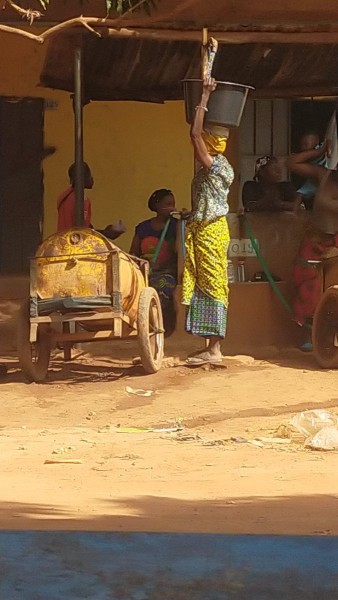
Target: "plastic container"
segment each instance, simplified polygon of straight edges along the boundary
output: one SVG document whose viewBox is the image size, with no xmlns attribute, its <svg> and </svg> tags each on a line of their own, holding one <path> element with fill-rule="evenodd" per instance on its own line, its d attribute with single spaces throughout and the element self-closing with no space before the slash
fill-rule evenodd
<svg viewBox="0 0 338 600">
<path fill-rule="evenodd" d="M 210 96 L 208 104 L 208 112 L 206 112 L 204 123 L 206 125 L 233 126 L 238 127 L 240 124 L 248 93 L 254 87 L 235 83 L 218 81 L 216 89 Z M 183 81 L 186 118 L 187 123 L 191 124 L 194 119 L 196 106 L 199 104 L 202 92 L 202 85 L 203 83 L 201 79 L 188 79 Z"/>
<path fill-rule="evenodd" d="M 232 261 L 228 259 L 227 268 L 228 283 L 235 283 L 237 279 L 234 265 Z"/>
<path fill-rule="evenodd" d="M 237 268 L 238 274 L 237 280 L 238 278 L 238 282 L 245 282 L 245 265 L 244 261 L 240 261 L 239 260 Z"/>
</svg>

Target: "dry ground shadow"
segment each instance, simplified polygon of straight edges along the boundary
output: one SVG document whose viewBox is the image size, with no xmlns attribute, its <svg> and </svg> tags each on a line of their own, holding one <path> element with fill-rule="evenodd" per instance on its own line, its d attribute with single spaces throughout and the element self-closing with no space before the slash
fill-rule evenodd
<svg viewBox="0 0 338 600">
<path fill-rule="evenodd" d="M 164 532 L 284 535 L 338 535 L 338 495 L 311 495 L 267 498 L 261 497 L 231 498 L 202 501 L 186 500 L 172 497 L 142 496 L 136 499 L 129 498 L 103 501 L 98 500 L 98 516 L 77 519 L 73 512 L 69 512 L 52 505 L 25 504 L 18 502 L 0 502 L 0 530 L 58 530 L 77 531 Z"/>
</svg>

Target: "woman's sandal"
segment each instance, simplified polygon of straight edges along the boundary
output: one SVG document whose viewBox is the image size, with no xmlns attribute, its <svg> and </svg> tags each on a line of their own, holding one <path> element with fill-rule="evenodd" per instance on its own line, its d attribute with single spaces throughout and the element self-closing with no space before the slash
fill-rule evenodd
<svg viewBox="0 0 338 600">
<path fill-rule="evenodd" d="M 201 356 L 190 357 L 185 361 L 185 365 L 194 367 L 207 365 L 208 364 L 218 364 L 222 362 L 222 357 L 220 358 L 213 358 L 201 355 Z"/>
</svg>

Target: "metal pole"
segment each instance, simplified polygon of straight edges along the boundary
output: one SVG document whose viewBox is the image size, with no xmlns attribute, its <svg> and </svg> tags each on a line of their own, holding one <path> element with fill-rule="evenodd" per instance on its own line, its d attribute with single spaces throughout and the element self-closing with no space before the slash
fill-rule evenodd
<svg viewBox="0 0 338 600">
<path fill-rule="evenodd" d="M 84 227 L 84 175 L 83 152 L 83 84 L 82 51 L 82 47 L 78 46 L 75 50 L 74 59 L 74 99 L 75 135 L 74 145 L 75 147 L 75 187 L 76 209 L 76 223 L 77 227 Z"/>
</svg>

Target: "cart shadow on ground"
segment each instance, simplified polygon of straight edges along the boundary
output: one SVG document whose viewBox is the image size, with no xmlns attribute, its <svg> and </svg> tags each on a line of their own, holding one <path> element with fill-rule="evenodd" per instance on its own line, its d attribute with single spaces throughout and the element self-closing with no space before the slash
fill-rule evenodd
<svg viewBox="0 0 338 600">
<path fill-rule="evenodd" d="M 136 365 L 130 364 L 124 362 L 120 364 L 112 363 L 108 363 L 99 365 L 87 358 L 85 363 L 81 361 L 77 362 L 75 357 L 73 361 L 66 363 L 61 359 L 53 359 L 50 364 L 48 375 L 45 381 L 41 383 L 32 385 L 69 384 L 73 384 L 114 382 L 123 379 L 145 376 L 141 365 Z M 0 380 L 0 384 L 29 383 L 20 368 L 18 361 L 11 359 L 4 360 L 8 370 L 7 375 Z"/>
<path fill-rule="evenodd" d="M 74 350 L 72 360 L 68 362 L 63 361 L 63 353 L 59 351 L 52 356 L 46 381 L 37 385 L 65 384 L 73 384 L 114 382 L 122 379 L 139 378 L 146 381 L 159 377 L 159 374 L 151 375 L 145 374 L 137 354 L 137 347 L 134 343 L 122 342 L 111 344 L 87 344 Z M 226 356 L 222 365 L 189 369 L 184 366 L 184 361 L 191 352 L 201 349 L 201 342 L 194 340 L 190 343 L 182 343 L 173 336 L 166 345 L 166 367 L 170 367 L 171 371 L 179 370 L 188 374 L 192 372 L 206 374 L 205 372 L 216 373 L 231 373 L 264 369 L 272 365 L 284 368 L 310 372 L 323 371 L 318 365 L 312 353 L 304 353 L 295 348 L 276 349 L 269 354 L 269 348 L 250 352 Z M 1 360 L 7 367 L 8 371 L 6 375 L 0 378 L 0 384 L 12 383 L 29 383 L 21 371 L 17 357 L 10 351 L 1 356 Z M 246 362 L 247 357 L 251 361 Z"/>
</svg>

